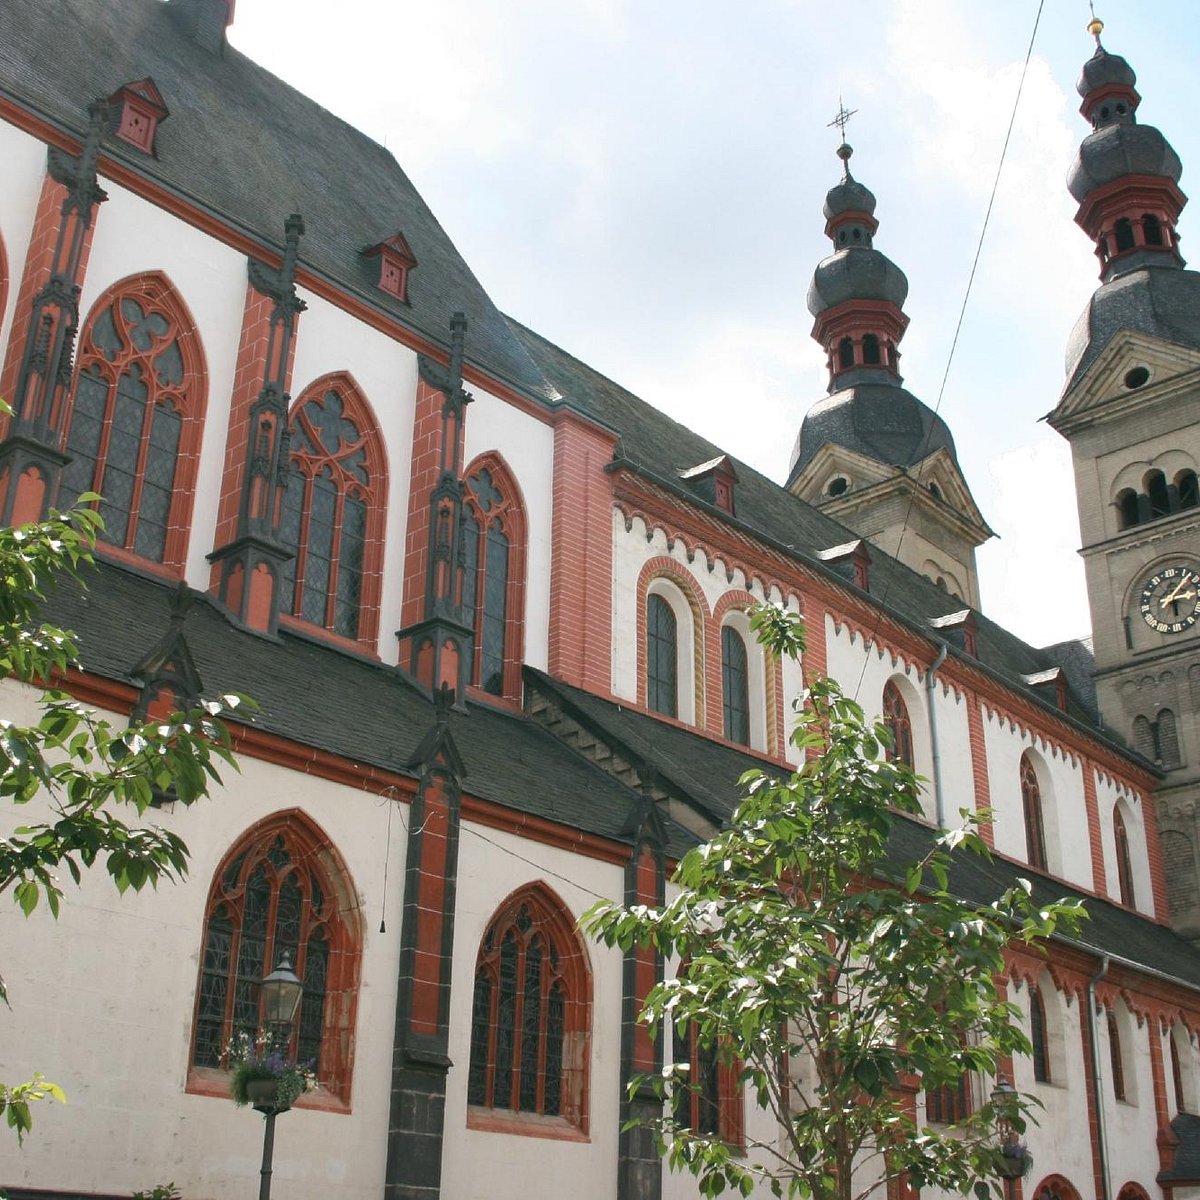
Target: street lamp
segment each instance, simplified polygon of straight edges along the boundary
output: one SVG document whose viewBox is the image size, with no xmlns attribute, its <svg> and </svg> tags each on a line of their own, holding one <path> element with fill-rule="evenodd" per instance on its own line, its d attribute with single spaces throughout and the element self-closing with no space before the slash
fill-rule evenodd
<svg viewBox="0 0 1200 1200">
<path fill-rule="evenodd" d="M 1020 1131 L 1014 1118 L 1015 1107 L 1014 1103 L 1018 1094 L 1013 1084 L 1003 1077 L 998 1077 L 990 1095 L 995 1116 L 998 1145 L 996 1157 L 996 1171 L 1004 1181 L 1006 1200 L 1011 1200 L 1013 1192 L 1013 1181 L 1027 1174 L 1031 1161 L 1027 1147 L 1020 1137 Z"/>
<path fill-rule="evenodd" d="M 291 968 L 290 956 L 285 952 L 274 970 L 261 981 L 260 990 L 264 1024 L 269 1032 L 274 1033 L 285 1049 L 287 1044 L 285 1033 L 293 1023 L 303 993 L 303 984 Z M 271 1183 L 275 1121 L 279 1110 L 271 1103 L 254 1105 L 256 1109 L 264 1114 L 265 1120 L 263 1153 L 260 1174 L 259 1200 L 269 1200 Z"/>
</svg>

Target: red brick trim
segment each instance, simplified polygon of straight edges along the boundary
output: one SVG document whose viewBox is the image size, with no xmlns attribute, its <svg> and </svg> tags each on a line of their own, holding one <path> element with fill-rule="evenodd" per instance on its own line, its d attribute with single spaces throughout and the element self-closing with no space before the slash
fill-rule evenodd
<svg viewBox="0 0 1200 1200">
<path fill-rule="evenodd" d="M 1053 1173 L 1044 1177 L 1031 1192 L 1032 1200 L 1081 1200 L 1080 1193 L 1070 1181 L 1060 1174 Z M 1099 1154 L 1094 1121 L 1091 1129 L 1092 1135 L 1093 1157 L 1098 1169 Z M 1097 1175 L 1097 1194 L 1099 1194 L 1099 1177 Z M 1087 1072 L 1090 1080 L 1090 1067 Z"/>
<path fill-rule="evenodd" d="M 508 541 L 504 644 L 503 697 L 514 700 L 521 695 L 521 672 L 524 659 L 527 538 L 526 506 L 517 480 L 502 455 L 495 451 L 488 451 L 476 457 L 464 470 L 464 515 L 471 512 L 483 535 L 488 525 L 499 524 Z M 473 492 L 470 482 L 486 469 L 502 498 L 491 512 L 484 513 Z M 479 618 L 483 605 L 483 579 L 481 574 L 476 589 L 476 614 L 471 618 L 475 624 L 474 653 L 475 661 L 468 675 L 468 681 L 480 687 L 481 635 Z M 479 561 L 481 568 L 485 557 L 480 553 Z"/>
<path fill-rule="evenodd" d="M 596 428 L 567 411 L 554 424 L 554 454 L 551 541 L 550 614 L 548 637 L 548 672 L 569 684 L 592 691 L 608 691 L 612 685 L 612 631 L 613 515 L 612 476 L 602 468 L 612 459 L 615 435 Z"/>
<path fill-rule="evenodd" d="M 705 682 L 706 632 L 709 614 L 702 590 L 694 575 L 672 558 L 658 554 L 642 565 L 636 587 L 637 620 L 637 702 L 643 708 L 647 708 L 647 693 L 646 606 L 649 589 L 656 579 L 666 579 L 676 586 L 690 609 L 693 620 L 692 646 L 694 687 L 694 724 L 698 728 L 714 731 L 708 722 L 705 698 Z"/>
<path fill-rule="evenodd" d="M 132 298 L 169 321 L 183 360 L 183 381 L 178 387 L 161 387 L 152 370 L 145 373 L 150 390 L 149 403 L 156 405 L 165 395 L 182 417 L 162 567 L 181 575 L 185 564 L 192 521 L 192 511 L 207 402 L 207 368 L 198 329 L 186 304 L 165 273 L 152 271 L 118 280 L 96 299 L 82 328 L 75 377 L 68 405 L 68 415 L 62 424 L 62 449 L 67 447 L 76 393 L 81 375 L 89 368 L 96 368 L 113 388 L 125 361 L 144 357 L 132 347 L 113 362 L 92 342 L 96 319 L 124 298 Z M 100 449 L 101 457 L 107 459 L 111 407 L 109 403 Z M 130 513 L 135 516 L 139 508 L 143 473 L 139 471 Z M 143 561 L 130 547 L 124 547 L 138 561 Z"/>
<path fill-rule="evenodd" d="M 500 903 L 489 921 L 477 953 L 475 978 L 482 975 L 492 983 L 491 1004 L 487 1020 L 489 1036 L 485 1063 L 471 1062 L 471 1068 L 483 1065 L 487 1102 L 473 1102 L 468 1110 L 484 1120 L 501 1121 L 507 1125 L 506 1132 L 523 1133 L 530 1128 L 553 1129 L 557 1123 L 546 1124 L 545 1117 L 559 1118 L 586 1136 L 588 1132 L 592 1001 L 592 971 L 586 948 L 577 931 L 574 918 L 557 894 L 539 879 L 517 889 Z M 555 954 L 553 968 L 549 953 L 543 962 L 542 987 L 549 988 L 549 972 L 556 974 L 563 991 L 562 1034 L 559 1113 L 541 1114 L 542 1120 L 529 1123 L 527 1115 L 510 1102 L 525 1080 L 520 1078 L 522 1022 L 519 1013 L 514 1019 L 515 1046 L 512 1051 L 511 1096 L 495 1095 L 496 1006 L 498 1002 L 500 953 L 505 936 L 511 933 L 519 945 L 538 939 Z M 538 1108 L 543 1104 L 542 1087 L 551 1068 L 538 1071 Z M 523 974 L 517 980 L 519 1006 L 527 1000 Z M 547 994 L 538 996 L 539 1010 L 547 1013 Z M 531 923 L 523 929 L 517 921 L 523 910 Z M 473 1049 L 477 1042 L 474 1015 L 471 1040 Z M 546 1040 L 543 1032 L 542 1049 L 545 1054 Z"/>
<path fill-rule="evenodd" d="M 425 617 L 425 597 L 428 573 L 428 548 L 431 493 L 439 477 L 445 396 L 418 376 L 415 401 L 404 559 L 401 629 L 415 625 Z"/>
<path fill-rule="evenodd" d="M 1094 890 L 1101 895 L 1107 894 L 1107 879 L 1104 859 L 1103 834 L 1099 813 L 1094 769 L 1086 757 L 1079 764 L 1083 780 L 1083 788 L 1088 830 Z"/>
<path fill-rule="evenodd" d="M 329 948 L 325 1002 L 322 1025 L 320 1077 L 323 1086 L 345 1105 L 350 1098 L 363 932 L 363 919 L 356 887 L 342 857 L 327 834 L 302 810 L 295 808 L 275 812 L 244 831 L 224 855 L 213 874 L 206 905 L 189 1058 L 194 1059 L 209 921 L 216 910 L 230 903 L 226 874 L 247 853 L 252 857 L 237 869 L 240 878 L 246 878 L 253 862 L 264 861 L 277 836 L 283 838 L 294 863 L 305 879 L 310 873 L 317 876 L 326 898 L 333 903 L 332 913 L 320 922 Z M 232 1034 L 234 988 L 229 985 L 221 1044 Z M 230 952 L 229 984 L 236 979 L 236 946 Z M 296 971 L 303 977 L 303 961 L 297 958 Z M 269 935 L 273 944 L 274 928 Z"/>
<path fill-rule="evenodd" d="M 0 329 L 2 329 L 5 315 L 9 284 L 9 266 L 3 237 L 0 233 Z M 5 399 L 10 394 L 5 393 Z"/>
<path fill-rule="evenodd" d="M 980 835 L 989 847 L 994 848 L 994 826 L 990 816 L 991 801 L 986 742 L 979 696 L 973 691 L 968 691 L 966 697 L 969 741 L 974 789 L 974 808 L 980 820 L 979 829 Z"/>
</svg>

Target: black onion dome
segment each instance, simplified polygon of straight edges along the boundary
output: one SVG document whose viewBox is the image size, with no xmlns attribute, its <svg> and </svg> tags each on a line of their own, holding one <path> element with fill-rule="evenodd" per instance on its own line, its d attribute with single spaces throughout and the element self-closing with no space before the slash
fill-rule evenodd
<svg viewBox="0 0 1200 1200">
<path fill-rule="evenodd" d="M 1098 46 L 1094 55 L 1084 65 L 1076 86 L 1080 96 L 1085 97 L 1104 87 L 1116 85 L 1133 88 L 1136 83 L 1136 74 L 1123 57 L 1108 53 L 1102 46 Z"/>
<path fill-rule="evenodd" d="M 944 448 L 957 463 L 953 438 L 945 421 L 904 388 L 894 384 L 857 384 L 833 393 L 814 404 L 804 419 L 794 448 L 791 475 L 793 479 L 826 443 L 840 445 L 888 465 L 903 467 L 914 466 L 936 450 Z"/>
<path fill-rule="evenodd" d="M 907 296 L 908 282 L 903 272 L 882 253 L 872 248 L 855 247 L 838 251 L 818 264 L 806 298 L 809 311 L 814 316 L 847 300 L 860 299 L 889 302 L 898 308 L 902 307 Z"/>
<path fill-rule="evenodd" d="M 1065 365 L 1068 387 L 1089 367 L 1120 330 L 1130 330 L 1200 350 L 1200 272 L 1143 268 L 1111 280 L 1096 290 L 1074 328 L 1068 342 Z"/>
<path fill-rule="evenodd" d="M 1111 124 L 1098 129 L 1084 140 L 1068 175 L 1068 187 L 1076 201 L 1081 202 L 1095 189 L 1125 175 L 1145 175 L 1167 177 L 1177 184 L 1182 174 L 1182 164 L 1177 154 L 1162 134 L 1152 126 L 1133 124 Z"/>
<path fill-rule="evenodd" d="M 827 220 L 846 212 L 862 212 L 873 214 L 877 203 L 874 194 L 864 185 L 847 175 L 844 179 L 828 191 L 823 208 L 823 214 Z"/>
</svg>

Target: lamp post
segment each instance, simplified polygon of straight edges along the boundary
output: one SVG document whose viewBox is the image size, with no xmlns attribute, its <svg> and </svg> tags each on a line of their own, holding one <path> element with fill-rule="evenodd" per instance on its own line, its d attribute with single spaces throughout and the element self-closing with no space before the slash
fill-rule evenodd
<svg viewBox="0 0 1200 1200">
<path fill-rule="evenodd" d="M 292 1026 L 302 995 L 304 985 L 292 970 L 290 956 L 285 952 L 274 970 L 262 980 L 260 987 L 264 1027 L 286 1044 L 286 1039 L 281 1035 Z M 265 1120 L 263 1153 L 260 1174 L 259 1200 L 269 1200 L 271 1183 L 275 1121 L 279 1110 L 273 1105 L 255 1106 L 257 1110 L 263 1112 Z"/>
<path fill-rule="evenodd" d="M 1024 1176 L 1027 1170 L 1029 1156 L 1027 1148 L 1020 1138 L 1020 1131 L 1013 1117 L 1013 1104 L 1018 1094 L 1013 1084 L 1003 1077 L 998 1077 L 992 1090 L 990 1098 L 995 1112 L 998 1143 L 996 1170 L 1003 1180 L 1006 1200 L 1012 1200 L 1014 1180 Z"/>
</svg>

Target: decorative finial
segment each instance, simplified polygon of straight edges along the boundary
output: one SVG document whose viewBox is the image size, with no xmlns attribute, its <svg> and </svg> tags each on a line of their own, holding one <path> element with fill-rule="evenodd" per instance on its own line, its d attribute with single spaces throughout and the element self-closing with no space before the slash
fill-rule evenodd
<svg viewBox="0 0 1200 1200">
<path fill-rule="evenodd" d="M 1095 39 L 1098 48 L 1100 48 L 1100 35 L 1104 29 L 1104 25 L 1103 21 L 1096 17 L 1092 0 L 1089 0 L 1089 9 L 1091 13 L 1091 19 L 1087 26 L 1088 32 L 1092 34 Z"/>
<path fill-rule="evenodd" d="M 856 114 L 858 110 L 847 110 L 840 94 L 839 97 L 839 109 L 832 121 L 828 123 L 827 127 L 837 127 L 843 139 L 836 152 L 843 163 L 844 173 L 848 179 L 849 173 L 848 162 L 853 153 L 853 149 L 846 141 L 845 135 L 846 127 L 851 117 Z"/>
</svg>

